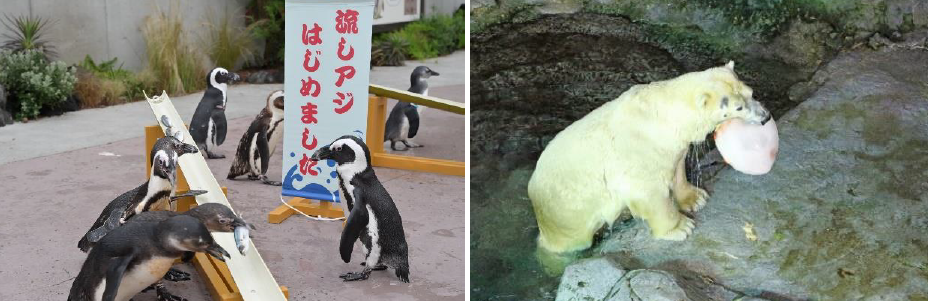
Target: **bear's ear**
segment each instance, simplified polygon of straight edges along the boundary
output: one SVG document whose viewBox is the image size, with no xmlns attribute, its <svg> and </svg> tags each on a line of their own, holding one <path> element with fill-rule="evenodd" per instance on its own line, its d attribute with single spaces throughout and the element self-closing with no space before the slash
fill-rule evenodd
<svg viewBox="0 0 928 301">
<path fill-rule="evenodd" d="M 734 71 L 734 62 L 735 61 L 731 60 L 724 66 L 726 67 L 732 71 Z"/>
<path fill-rule="evenodd" d="M 712 96 L 707 93 L 700 94 L 702 95 L 697 96 L 696 103 L 697 107 L 702 108 L 703 108 L 707 105 L 709 100 Z"/>
</svg>

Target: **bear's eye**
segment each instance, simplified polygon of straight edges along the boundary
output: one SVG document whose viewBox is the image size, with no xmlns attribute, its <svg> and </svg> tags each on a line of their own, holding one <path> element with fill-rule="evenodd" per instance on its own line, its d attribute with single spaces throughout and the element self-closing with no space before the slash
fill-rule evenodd
<svg viewBox="0 0 928 301">
<path fill-rule="evenodd" d="M 740 111 L 744 108 L 740 106 L 735 110 Z"/>
</svg>

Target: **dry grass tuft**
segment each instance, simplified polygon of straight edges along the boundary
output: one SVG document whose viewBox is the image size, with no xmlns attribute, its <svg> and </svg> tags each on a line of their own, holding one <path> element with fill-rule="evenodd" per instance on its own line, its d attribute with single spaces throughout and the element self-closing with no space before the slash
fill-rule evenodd
<svg viewBox="0 0 928 301">
<path fill-rule="evenodd" d="M 157 86 L 159 90 L 165 90 L 173 94 L 183 94 L 201 89 L 205 87 L 206 70 L 198 60 L 196 51 L 187 41 L 187 37 L 183 28 L 183 18 L 176 3 L 168 10 L 157 8 L 155 13 L 145 18 L 142 28 L 143 35 L 145 39 L 149 68 L 160 81 Z"/>
</svg>

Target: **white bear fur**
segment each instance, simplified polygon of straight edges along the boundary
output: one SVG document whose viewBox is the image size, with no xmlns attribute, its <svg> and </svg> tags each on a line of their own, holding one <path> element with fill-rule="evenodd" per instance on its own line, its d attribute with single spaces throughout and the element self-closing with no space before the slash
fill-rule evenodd
<svg viewBox="0 0 928 301">
<path fill-rule="evenodd" d="M 528 195 L 532 201 L 540 232 L 538 240 L 539 247 L 554 253 L 582 250 L 591 247 L 593 236 L 604 224 L 610 226 L 627 207 L 632 215 L 646 221 L 654 237 L 671 240 L 683 240 L 693 231 L 694 223 L 679 210 L 694 212 L 706 204 L 707 193 L 685 181 L 684 161 L 690 143 L 701 141 L 723 121 L 736 117 L 758 122 L 770 114 L 752 96 L 752 89 L 737 79 L 731 62 L 725 66 L 685 74 L 673 79 L 634 86 L 618 98 L 603 105 L 569 126 L 555 137 L 542 152 L 528 186 Z"/>
</svg>

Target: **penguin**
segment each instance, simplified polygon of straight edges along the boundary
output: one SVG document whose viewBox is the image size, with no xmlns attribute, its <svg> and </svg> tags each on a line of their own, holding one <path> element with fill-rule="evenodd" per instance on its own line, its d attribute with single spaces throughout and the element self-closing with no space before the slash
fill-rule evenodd
<svg viewBox="0 0 928 301">
<path fill-rule="evenodd" d="M 226 179 L 231 179 L 246 174 L 250 180 L 261 180 L 264 184 L 280 186 L 281 182 L 269 180 L 266 175 L 269 160 L 276 150 L 277 145 L 281 142 L 283 131 L 284 105 L 284 94 L 282 90 L 278 90 L 271 93 L 266 100 L 266 107 L 259 112 L 241 139 L 234 159 Z"/>
<path fill-rule="evenodd" d="M 418 145 L 411 140 L 416 136 L 419 126 L 420 117 L 425 107 L 410 103 L 400 102 L 396 103 L 389 114 L 385 124 L 384 141 L 389 141 L 392 150 L 398 151 L 395 147 L 395 142 L 401 142 L 407 147 L 399 151 L 406 151 L 410 148 L 422 147 L 425 145 Z M 432 76 L 439 76 L 440 74 L 425 66 L 417 66 L 410 76 L 411 86 L 407 91 L 428 96 L 428 86 L 427 79 Z"/>
<path fill-rule="evenodd" d="M 221 67 L 217 67 L 210 72 L 207 77 L 207 87 L 195 111 L 190 124 L 190 134 L 199 149 L 203 150 L 208 159 L 226 158 L 224 156 L 214 152 L 225 140 L 227 129 L 227 121 L 224 113 L 227 105 L 227 93 L 228 85 L 241 79 L 238 74 L 232 73 Z"/>
<path fill-rule="evenodd" d="M 87 252 L 98 241 L 110 231 L 123 224 L 134 215 L 147 211 L 155 204 L 170 200 L 175 194 L 177 161 L 178 157 L 185 154 L 198 152 L 195 146 L 182 142 L 183 133 L 178 131 L 157 140 L 150 153 L 150 159 L 152 163 L 149 179 L 137 187 L 124 193 L 113 200 L 106 206 L 92 226 L 80 240 L 78 246 L 83 252 Z M 188 194 L 195 195 L 205 193 L 205 191 L 192 191 Z"/>
<path fill-rule="evenodd" d="M 243 227 L 248 227 L 255 228 L 252 224 L 247 223 L 233 212 L 228 206 L 218 203 L 207 203 L 195 207 L 183 213 L 178 213 L 174 211 L 149 211 L 141 213 L 131 219 L 132 222 L 140 221 L 145 222 L 159 222 L 164 221 L 176 216 L 184 215 L 194 217 L 206 226 L 208 231 L 213 232 L 233 232 L 236 228 Z M 159 300 L 183 300 L 183 298 L 179 298 L 168 292 L 162 280 L 158 281 L 142 291 L 143 292 L 154 289 Z M 189 274 L 179 270 L 172 268 L 164 275 L 164 280 L 175 281 L 183 281 L 190 280 Z M 181 256 L 182 262 L 186 263 L 193 259 L 195 252 L 186 252 Z M 238 237 L 236 243 L 239 244 Z"/>
<path fill-rule="evenodd" d="M 360 237 L 366 258 L 363 271 L 355 273 L 351 272 L 339 276 L 345 281 L 366 280 L 373 270 L 382 270 L 388 267 L 395 269 L 395 275 L 403 282 L 409 283 L 408 246 L 406 242 L 401 217 L 391 197 L 377 177 L 370 163 L 371 159 L 370 151 L 364 142 L 358 137 L 347 135 L 339 138 L 330 144 L 319 148 L 312 156 L 311 160 L 333 160 L 337 164 L 336 171 L 342 196 L 350 207 L 346 225 L 341 236 L 339 249 L 341 257 L 345 263 L 349 263 L 354 243 Z"/>
<path fill-rule="evenodd" d="M 223 261 L 230 255 L 215 242 L 204 224 L 194 217 L 186 215 L 179 215 L 160 222 L 146 221 L 131 221 L 120 227 L 115 229 L 101 239 L 88 255 L 79 273 L 72 284 L 68 298 L 69 301 L 126 301 L 163 277 L 168 271 L 176 260 L 186 252 L 205 252 Z"/>
</svg>

